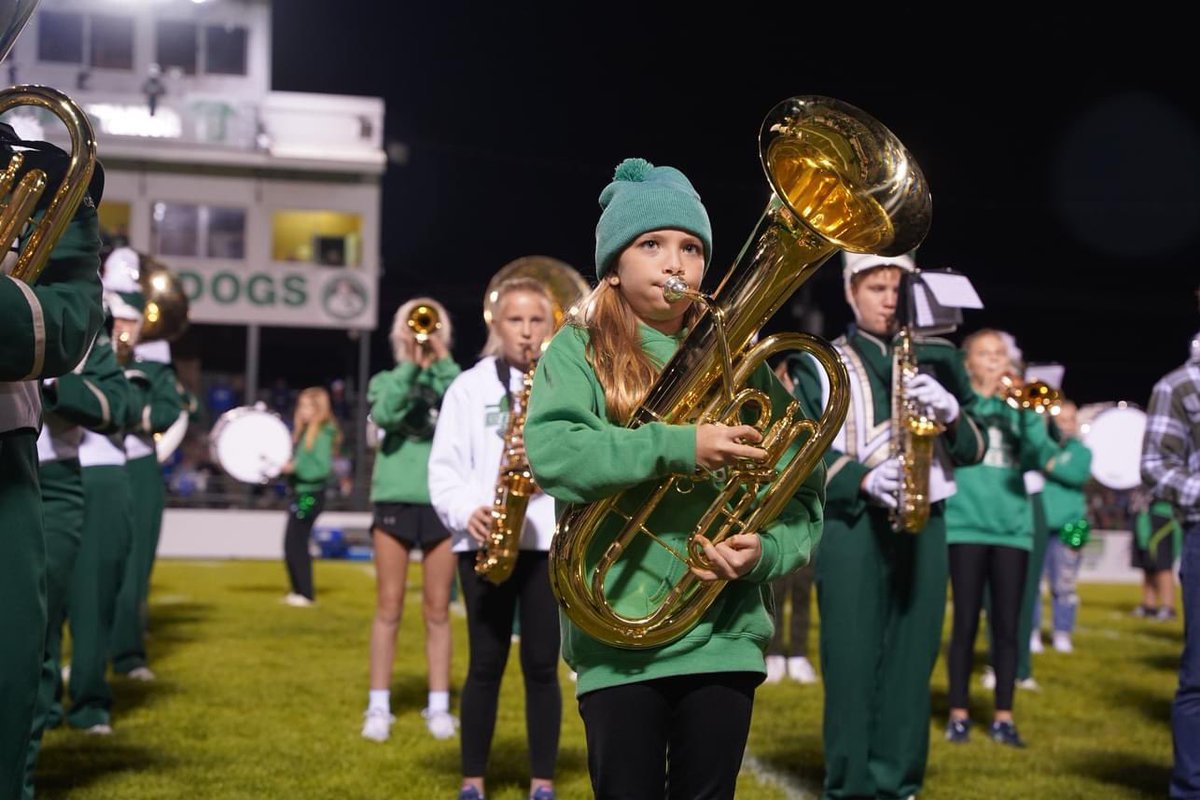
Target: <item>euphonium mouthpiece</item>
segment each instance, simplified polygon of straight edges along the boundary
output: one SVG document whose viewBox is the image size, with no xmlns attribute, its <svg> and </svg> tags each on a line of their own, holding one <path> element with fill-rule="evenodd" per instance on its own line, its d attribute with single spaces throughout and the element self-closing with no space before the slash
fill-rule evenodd
<svg viewBox="0 0 1200 800">
<path fill-rule="evenodd" d="M 673 276 L 665 281 L 662 288 L 664 299 L 668 302 L 675 302 L 688 295 L 690 288 L 686 281 L 682 278 L 678 276 Z"/>
</svg>

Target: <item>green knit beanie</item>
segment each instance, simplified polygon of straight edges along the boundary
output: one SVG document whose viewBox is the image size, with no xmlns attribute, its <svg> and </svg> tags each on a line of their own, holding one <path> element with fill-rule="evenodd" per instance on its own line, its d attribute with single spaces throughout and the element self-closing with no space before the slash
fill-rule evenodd
<svg viewBox="0 0 1200 800">
<path fill-rule="evenodd" d="M 596 230 L 596 278 L 601 279 L 612 267 L 620 253 L 640 235 L 649 231 L 665 229 L 681 230 L 696 236 L 703 242 L 705 267 L 710 263 L 712 251 L 712 236 L 709 218 L 697 192 L 684 174 L 673 167 L 657 167 L 642 158 L 628 158 L 616 167 L 613 180 L 601 193 L 599 199 L 602 211 Z"/>
</svg>

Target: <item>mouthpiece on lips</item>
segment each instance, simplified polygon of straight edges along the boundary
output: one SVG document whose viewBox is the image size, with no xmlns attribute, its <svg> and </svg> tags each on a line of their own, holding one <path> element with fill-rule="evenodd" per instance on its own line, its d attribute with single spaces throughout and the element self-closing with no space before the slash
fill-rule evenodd
<svg viewBox="0 0 1200 800">
<path fill-rule="evenodd" d="M 674 276 L 665 281 L 663 287 L 663 297 L 668 302 L 675 302 L 688 295 L 689 287 L 686 281 L 682 277 Z"/>
</svg>

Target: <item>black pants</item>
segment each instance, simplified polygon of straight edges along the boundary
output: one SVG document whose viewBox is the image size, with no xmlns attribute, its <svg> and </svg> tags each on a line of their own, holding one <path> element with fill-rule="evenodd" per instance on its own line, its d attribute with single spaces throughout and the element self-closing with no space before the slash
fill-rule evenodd
<svg viewBox="0 0 1200 800">
<path fill-rule="evenodd" d="M 995 711 L 1012 711 L 1018 652 L 1018 628 L 1029 552 L 1015 547 L 974 544 L 953 544 L 948 546 L 950 575 L 953 595 L 953 623 L 948 659 L 949 683 L 949 704 L 951 708 L 967 708 L 974 647 L 985 590 L 990 591 L 988 616 L 993 645 L 993 666 L 996 674 Z"/>
<path fill-rule="evenodd" d="M 763 680 L 760 673 L 730 672 L 686 675 L 623 685 L 589 692 L 579 698 L 579 710 L 585 725 L 589 771 L 595 798 L 697 800 L 733 798 L 749 731 L 755 687 Z"/>
<path fill-rule="evenodd" d="M 475 574 L 476 552 L 459 553 L 458 569 L 467 615 L 469 643 L 469 668 L 461 699 L 461 743 L 462 775 L 470 777 L 485 776 L 495 726 L 499 692 L 512 641 L 515 616 L 519 607 L 519 650 L 525 690 L 525 710 L 531 777 L 552 780 L 555 774 L 561 725 L 562 699 L 558 676 L 560 641 L 558 606 L 550 588 L 547 552 L 520 550 L 512 575 L 498 587 Z"/>
<path fill-rule="evenodd" d="M 284 555 L 292 592 L 313 600 L 314 596 L 312 559 L 309 549 L 309 540 L 315 520 L 321 512 L 325 503 L 324 493 L 301 493 L 295 494 L 289 508 L 289 513 L 284 540 Z"/>
</svg>

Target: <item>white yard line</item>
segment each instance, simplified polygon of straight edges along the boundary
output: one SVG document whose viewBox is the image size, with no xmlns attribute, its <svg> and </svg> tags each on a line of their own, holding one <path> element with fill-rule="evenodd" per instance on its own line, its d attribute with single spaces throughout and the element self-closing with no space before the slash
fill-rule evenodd
<svg viewBox="0 0 1200 800">
<path fill-rule="evenodd" d="M 791 775 L 777 770 L 758 760 L 754 755 L 747 751 L 744 756 L 742 764 L 742 772 L 748 773 L 760 783 L 780 789 L 788 800 L 811 800 L 819 796 L 819 787 L 807 787 Z"/>
</svg>

